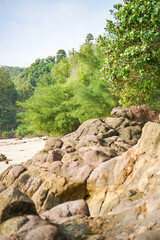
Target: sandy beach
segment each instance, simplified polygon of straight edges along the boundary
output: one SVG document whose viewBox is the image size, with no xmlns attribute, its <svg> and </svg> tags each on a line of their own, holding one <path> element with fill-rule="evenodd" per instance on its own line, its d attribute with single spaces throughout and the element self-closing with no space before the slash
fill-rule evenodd
<svg viewBox="0 0 160 240">
<path fill-rule="evenodd" d="M 33 138 L 24 138 L 20 140 L 18 139 L 0 139 L 0 154 L 4 154 L 7 157 L 8 163 L 7 165 L 4 161 L 0 161 L 0 173 L 1 173 L 9 167 L 10 165 L 18 163 L 17 164 L 27 161 L 25 160 L 27 160 L 31 159 L 36 153 L 44 148 L 45 140 L 47 138 L 43 137 L 37 137 Z"/>
</svg>

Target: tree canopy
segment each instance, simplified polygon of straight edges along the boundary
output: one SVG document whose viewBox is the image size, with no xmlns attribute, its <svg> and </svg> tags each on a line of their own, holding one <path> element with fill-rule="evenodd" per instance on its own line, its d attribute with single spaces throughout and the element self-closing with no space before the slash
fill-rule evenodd
<svg viewBox="0 0 160 240">
<path fill-rule="evenodd" d="M 10 129 L 15 128 L 16 124 L 16 100 L 17 102 L 18 95 L 13 82 L 10 80 L 9 73 L 5 70 L 2 68 L 0 68 L 0 132 L 5 131 L 12 130 Z"/>
<path fill-rule="evenodd" d="M 25 109 L 25 112 L 21 119 L 22 123 L 18 130 L 21 134 L 27 128 L 29 132 L 32 131 L 43 134 L 51 134 L 53 135 L 64 134 L 74 130 L 84 121 L 90 118 L 103 117 L 110 113 L 111 108 L 116 105 L 116 100 L 109 92 L 107 84 L 99 80 L 100 78 L 100 71 L 103 61 L 103 55 L 98 44 L 94 44 L 90 42 L 85 42 L 81 47 L 79 53 L 74 50 L 70 52 L 68 57 L 63 58 L 56 64 L 52 67 L 51 73 L 53 82 L 48 86 L 40 86 L 35 89 L 34 95 L 24 103 L 19 104 Z"/>
<path fill-rule="evenodd" d="M 120 96 L 120 103 L 123 105 L 128 106 L 132 104 L 137 105 L 146 104 L 146 102 L 152 100 L 154 90 L 160 89 L 160 84 L 159 80 L 160 74 L 160 27 L 160 4 L 159 0 L 126 0 L 121 4 L 116 4 L 111 12 L 114 17 L 114 20 L 107 20 L 106 31 L 106 36 L 100 38 L 100 42 L 105 56 L 105 62 L 103 70 L 103 78 L 108 81 L 113 90 L 117 94 Z"/>
</svg>

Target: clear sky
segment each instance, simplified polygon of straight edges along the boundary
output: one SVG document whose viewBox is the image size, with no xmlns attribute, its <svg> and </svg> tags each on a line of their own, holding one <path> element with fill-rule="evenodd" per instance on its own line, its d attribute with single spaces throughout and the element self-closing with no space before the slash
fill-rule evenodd
<svg viewBox="0 0 160 240">
<path fill-rule="evenodd" d="M 109 9 L 112 9 L 113 4 L 119 3 L 123 0 L 0 0 L 0 65 L 13 66 L 28 67 L 38 58 L 45 58 L 49 56 L 55 56 L 57 51 L 60 49 L 64 49 L 66 53 L 74 47 L 77 51 L 80 45 L 84 43 L 87 34 L 91 33 L 97 38 L 99 34 L 103 34 L 106 23 L 106 19 L 111 19 Z"/>
</svg>

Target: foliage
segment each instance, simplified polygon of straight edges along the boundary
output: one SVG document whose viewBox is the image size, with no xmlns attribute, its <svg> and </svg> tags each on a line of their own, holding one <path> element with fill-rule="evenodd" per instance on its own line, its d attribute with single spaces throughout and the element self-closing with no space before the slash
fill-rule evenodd
<svg viewBox="0 0 160 240">
<path fill-rule="evenodd" d="M 13 82 L 10 80 L 9 73 L 5 70 L 2 68 L 0 68 L 0 131 L 6 131 L 10 130 L 16 126 L 16 103 L 18 96 L 18 95 Z"/>
<path fill-rule="evenodd" d="M 35 61 L 30 67 L 26 68 L 25 69 L 19 76 L 17 80 L 15 82 L 17 90 L 19 94 L 20 98 L 19 100 L 23 102 L 33 95 L 34 89 L 39 85 L 47 85 L 51 83 L 52 81 L 51 72 L 51 68 L 54 66 L 55 62 L 55 57 L 50 56 L 45 59 L 36 59 Z"/>
<path fill-rule="evenodd" d="M 56 57 L 56 61 L 59 63 L 61 59 L 65 58 L 67 56 L 65 51 L 62 49 L 61 49 L 57 51 Z"/>
<path fill-rule="evenodd" d="M 40 134 L 50 134 L 54 135 L 67 133 L 74 130 L 84 121 L 90 118 L 105 117 L 109 114 L 111 109 L 116 103 L 116 99 L 112 97 L 106 84 L 99 80 L 100 76 L 100 71 L 103 61 L 103 55 L 98 45 L 90 42 L 85 42 L 81 47 L 79 53 L 73 50 L 69 53 L 69 57 L 62 58 L 59 63 L 55 64 L 51 71 L 52 77 L 54 84 L 50 84 L 49 86 L 40 86 L 35 89 L 33 96 L 24 103 L 19 103 L 25 110 L 25 117 L 21 120 L 22 124 L 18 128 L 19 134 L 20 134 L 27 130 Z"/>
<path fill-rule="evenodd" d="M 107 20 L 106 31 L 109 37 L 101 37 L 100 41 L 105 57 L 105 65 L 102 72 L 103 74 L 103 78 L 107 80 L 115 93 L 115 94 L 120 95 L 121 99 L 120 103 L 123 105 L 128 106 L 132 104 L 137 105 L 145 104 L 147 102 L 152 102 L 153 91 L 160 89 L 159 79 L 160 57 L 160 21 L 159 17 L 160 13 L 160 2 L 157 0 L 126 0 L 121 4 L 114 5 L 114 10 L 111 11 L 116 21 Z"/>
<path fill-rule="evenodd" d="M 70 69 L 69 65 L 68 58 L 62 58 L 59 63 L 60 64 L 55 64 L 53 68 L 51 70 L 51 74 L 52 80 L 51 84 L 60 83 L 65 83 L 67 78 L 68 78 L 70 74 L 69 71 L 70 71 L 69 67 Z"/>
<path fill-rule="evenodd" d="M 17 67 L 13 67 L 12 65 L 12 67 L 8 66 L 4 66 L 0 67 L 1 68 L 2 68 L 8 72 L 11 79 L 15 84 L 17 77 L 18 79 L 19 74 L 23 72 L 24 70 L 24 68 Z"/>
<path fill-rule="evenodd" d="M 62 134 L 73 130 L 80 124 L 77 118 L 71 116 L 70 112 L 72 109 L 69 103 L 73 96 L 72 89 L 67 85 L 60 84 L 56 84 L 49 87 L 41 87 L 36 89 L 34 94 L 31 98 L 21 105 L 27 110 L 23 121 L 25 124 L 28 123 L 28 130 L 33 131 L 37 133 L 47 134 L 51 133 L 52 134 Z"/>
<path fill-rule="evenodd" d="M 90 33 L 88 33 L 85 40 L 86 43 L 89 43 L 94 40 L 94 38 L 92 34 Z"/>
</svg>

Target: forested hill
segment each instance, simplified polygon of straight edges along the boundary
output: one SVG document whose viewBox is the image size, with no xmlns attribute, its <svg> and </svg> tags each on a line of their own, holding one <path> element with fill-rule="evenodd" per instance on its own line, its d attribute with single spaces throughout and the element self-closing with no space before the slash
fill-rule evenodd
<svg viewBox="0 0 160 240">
<path fill-rule="evenodd" d="M 108 20 L 105 29 L 105 35 L 100 36 L 96 41 L 91 33 L 87 34 L 85 41 L 81 45 L 79 51 L 71 50 L 68 54 L 62 49 L 58 50 L 56 56 L 50 56 L 45 59 L 38 59 L 27 68 L 1 67 L 0 70 L 0 135 L 13 129 L 18 135 L 37 134 L 57 135 L 67 133 L 74 130 L 84 121 L 90 118 L 105 118 L 112 108 L 119 105 L 127 107 L 133 105 L 144 105 L 148 106 L 154 110 L 160 111 L 160 33 L 159 29 L 160 21 L 159 16 L 160 14 L 159 1 L 155 0 L 149 1 L 141 0 L 125 1 L 121 4 L 116 4 L 111 11 L 115 20 Z"/>
<path fill-rule="evenodd" d="M 10 77 L 13 82 L 16 81 L 17 77 L 18 79 L 19 74 L 23 72 L 25 68 L 10 66 L 0 66 L 0 68 L 1 68 L 7 71 L 8 72 Z"/>
</svg>

